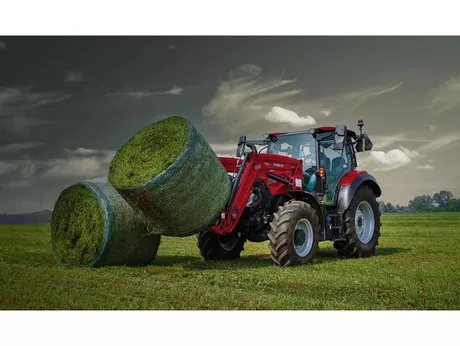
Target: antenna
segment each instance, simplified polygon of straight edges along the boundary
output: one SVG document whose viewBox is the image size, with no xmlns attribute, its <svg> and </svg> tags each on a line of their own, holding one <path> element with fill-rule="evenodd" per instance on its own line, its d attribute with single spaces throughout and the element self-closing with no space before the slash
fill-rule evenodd
<svg viewBox="0 0 460 346">
<path fill-rule="evenodd" d="M 364 125 L 364 123 L 362 119 L 359 119 L 358 122 L 358 126 L 360 130 L 360 135 L 362 135 L 362 128 Z"/>
</svg>

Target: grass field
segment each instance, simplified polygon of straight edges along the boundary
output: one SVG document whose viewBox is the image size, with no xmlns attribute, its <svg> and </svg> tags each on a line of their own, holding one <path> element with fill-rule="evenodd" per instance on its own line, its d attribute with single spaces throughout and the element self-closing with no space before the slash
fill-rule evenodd
<svg viewBox="0 0 460 346">
<path fill-rule="evenodd" d="M 248 243 L 241 259 L 230 262 L 205 262 L 199 255 L 194 236 L 186 238 L 163 238 L 156 263 L 147 267 L 108 267 L 97 269 L 58 267 L 52 256 L 48 225 L 0 225 L 0 310 L 61 309 L 96 309 L 189 310 L 204 309 L 223 310 L 230 309 L 311 310 L 317 309 L 340 310 L 380 310 L 385 309 L 460 310 L 460 213 L 383 215 L 382 235 L 376 256 L 365 259 L 343 259 L 338 257 L 330 242 L 323 243 L 317 260 L 313 265 L 289 268 L 274 267 L 268 256 L 267 243 Z"/>
</svg>

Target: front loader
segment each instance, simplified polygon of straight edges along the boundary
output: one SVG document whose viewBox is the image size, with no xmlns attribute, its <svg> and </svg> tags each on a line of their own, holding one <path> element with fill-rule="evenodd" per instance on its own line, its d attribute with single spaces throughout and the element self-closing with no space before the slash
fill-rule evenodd
<svg viewBox="0 0 460 346">
<path fill-rule="evenodd" d="M 223 157 L 218 158 L 226 169 L 232 182 L 232 190 L 230 198 L 215 221 L 208 229 L 197 234 L 197 245 L 204 260 L 227 260 L 239 258 L 246 241 L 259 242 L 269 241 L 270 257 L 277 266 L 291 266 L 311 263 L 315 257 L 320 241 L 333 241 L 338 254 L 348 257 L 366 257 L 375 253 L 380 233 L 380 214 L 377 199 L 382 193 L 376 180 L 368 172 L 357 170 L 356 153 L 371 150 L 372 143 L 367 135 L 362 132 L 363 120 L 358 120 L 359 134 L 342 125 L 334 127 L 328 126 L 297 132 L 281 132 L 268 134 L 262 141 L 249 141 L 242 135 L 239 139 L 235 158 Z"/>
</svg>

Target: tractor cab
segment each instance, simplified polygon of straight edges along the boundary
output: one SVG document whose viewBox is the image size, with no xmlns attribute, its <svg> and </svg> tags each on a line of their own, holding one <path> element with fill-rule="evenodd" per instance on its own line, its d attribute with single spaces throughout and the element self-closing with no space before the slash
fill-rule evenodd
<svg viewBox="0 0 460 346">
<path fill-rule="evenodd" d="M 341 125 L 336 127 L 326 126 L 308 130 L 309 131 L 286 133 L 272 133 L 268 137 L 267 153 L 287 156 L 298 159 L 303 161 L 303 186 L 306 191 L 311 192 L 324 193 L 324 201 L 326 205 L 334 205 L 337 197 L 338 186 L 342 178 L 357 167 L 355 152 L 371 150 L 372 144 L 367 135 L 362 133 L 363 120 L 359 120 L 360 134 L 359 136 L 353 131 Z"/>
<path fill-rule="evenodd" d="M 312 190 L 316 184 L 309 184 L 310 180 L 316 180 L 315 172 L 322 166 L 318 164 L 319 160 L 318 155 L 318 144 L 312 133 L 308 132 L 301 132 L 297 133 L 286 133 L 273 136 L 267 147 L 267 153 L 272 154 L 281 155 L 297 159 L 302 160 L 303 164 L 303 185 L 306 190 Z"/>
</svg>

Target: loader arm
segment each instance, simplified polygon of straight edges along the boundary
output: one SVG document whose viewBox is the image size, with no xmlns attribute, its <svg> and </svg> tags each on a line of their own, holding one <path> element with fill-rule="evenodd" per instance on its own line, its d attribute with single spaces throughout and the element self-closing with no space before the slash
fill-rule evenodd
<svg viewBox="0 0 460 346">
<path fill-rule="evenodd" d="M 261 180 L 267 183 L 277 183 L 285 191 L 289 190 L 298 191 L 302 191 L 302 161 L 280 155 L 250 152 L 245 154 L 242 161 L 235 158 L 220 157 L 221 162 L 229 173 L 236 173 L 233 183 L 232 193 L 228 203 L 222 210 L 221 214 L 215 225 L 211 226 L 209 229 L 219 234 L 224 235 L 233 232 L 240 219 L 243 211 L 252 192 L 252 188 L 256 180 Z"/>
</svg>

